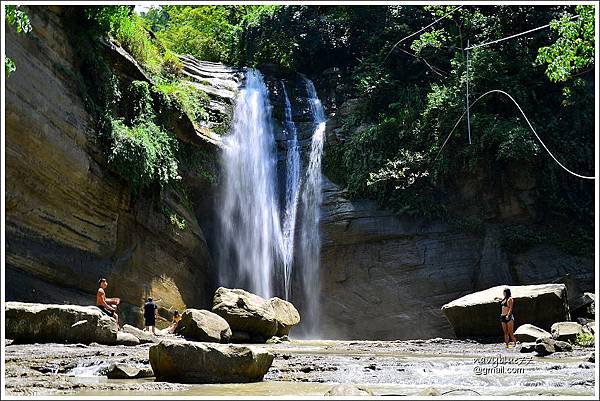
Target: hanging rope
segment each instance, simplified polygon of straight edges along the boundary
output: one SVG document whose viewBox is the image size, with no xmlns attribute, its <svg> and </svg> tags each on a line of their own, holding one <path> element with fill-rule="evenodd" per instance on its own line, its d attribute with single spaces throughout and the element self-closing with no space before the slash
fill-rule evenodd
<svg viewBox="0 0 600 401">
<path fill-rule="evenodd" d="M 388 57 L 391 53 L 396 47 L 397 46 L 404 41 L 416 35 L 432 26 L 443 19 L 447 16 L 453 13 L 459 9 L 463 7 L 462 5 L 460 6 L 455 8 L 441 17 L 437 19 L 430 24 L 411 34 L 403 38 L 394 44 L 394 45 L 388 53 L 384 59 L 384 63 L 386 61 Z"/>
<path fill-rule="evenodd" d="M 527 117 L 520 106 L 513 97 L 506 92 L 500 90 L 494 89 L 496 90 L 491 90 L 483 94 L 476 99 L 461 116 L 457 121 L 442 145 L 442 146 L 431 163 L 433 163 L 441 153 L 444 147 L 459 124 L 462 119 L 467 113 L 468 110 L 476 104 L 479 100 L 488 95 L 492 93 L 500 93 L 506 96 L 515 104 L 526 121 L 529 127 L 537 139 L 545 150 L 560 167 L 572 175 L 578 177 L 578 178 L 594 180 L 596 176 L 587 176 L 575 173 L 562 164 L 547 147 L 541 139 L 535 130 Z"/>
<path fill-rule="evenodd" d="M 463 50 L 470 50 L 486 46 L 507 40 L 523 35 L 537 31 L 543 29 L 547 28 L 551 25 L 550 24 L 546 24 L 546 25 L 531 29 L 527 31 L 516 34 L 503 38 L 488 42 L 470 47 L 468 43 L 466 48 Z M 579 15 L 575 15 L 571 17 L 568 19 L 571 20 L 579 18 Z"/>
</svg>

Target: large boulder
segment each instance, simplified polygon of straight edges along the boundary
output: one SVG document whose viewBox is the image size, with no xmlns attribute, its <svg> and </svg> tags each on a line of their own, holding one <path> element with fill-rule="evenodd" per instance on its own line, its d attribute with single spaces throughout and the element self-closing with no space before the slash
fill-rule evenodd
<svg viewBox="0 0 600 401">
<path fill-rule="evenodd" d="M 575 341 L 578 334 L 583 333 L 585 327 L 576 322 L 564 321 L 562 322 L 558 322 L 553 324 L 551 328 L 552 337 L 557 340 L 566 341 Z"/>
<path fill-rule="evenodd" d="M 300 316 L 298 310 L 291 303 L 276 297 L 267 300 L 272 307 L 277 323 L 277 329 L 276 336 L 281 337 L 289 334 L 291 328 L 300 323 Z"/>
<path fill-rule="evenodd" d="M 581 296 L 577 298 L 570 304 L 571 314 L 573 318 L 580 318 L 595 319 L 595 294 L 586 292 Z"/>
<path fill-rule="evenodd" d="M 6 302 L 5 307 L 5 322 L 6 338 L 12 339 L 17 343 L 43 343 L 47 342 L 64 343 L 81 343 L 88 344 L 94 342 L 105 344 L 115 344 L 117 340 L 117 328 L 116 321 L 103 313 L 96 306 L 85 306 L 11 302 Z"/>
<path fill-rule="evenodd" d="M 525 324 L 518 327 L 514 334 L 518 341 L 523 343 L 524 342 L 534 342 L 540 338 L 551 338 L 552 336 L 550 333 L 533 325 L 529 324 Z"/>
<path fill-rule="evenodd" d="M 215 292 L 212 311 L 225 319 L 233 331 L 246 333 L 255 340 L 260 338 L 262 342 L 275 335 L 280 336 L 287 335 L 292 327 L 300 322 L 299 313 L 291 303 L 277 298 L 266 299 L 241 289 L 229 289 L 221 287 Z"/>
<path fill-rule="evenodd" d="M 503 291 L 506 287 L 511 289 L 514 305 L 513 313 L 518 324 L 529 323 L 548 331 L 554 322 L 568 320 L 569 314 L 565 284 L 544 284 L 542 285 L 514 286 L 501 285 L 466 295 L 443 306 L 442 311 L 450 323 L 457 338 L 480 337 L 493 337 L 501 335 L 500 323 L 499 319 L 501 308 L 500 303 L 503 296 Z"/>
<path fill-rule="evenodd" d="M 216 314 L 206 310 L 188 309 L 183 312 L 181 320 L 177 323 L 176 333 L 182 335 L 187 338 L 196 341 L 217 342 L 226 343 L 230 340 L 232 333 L 229 325 L 226 320 Z"/>
<path fill-rule="evenodd" d="M 170 382 L 191 383 L 244 383 L 261 381 L 263 377 L 271 366 L 274 356 L 267 351 L 249 346 L 222 344 L 215 344 L 183 341 L 163 340 L 158 344 L 151 346 L 149 352 L 150 363 L 157 379 Z"/>
</svg>

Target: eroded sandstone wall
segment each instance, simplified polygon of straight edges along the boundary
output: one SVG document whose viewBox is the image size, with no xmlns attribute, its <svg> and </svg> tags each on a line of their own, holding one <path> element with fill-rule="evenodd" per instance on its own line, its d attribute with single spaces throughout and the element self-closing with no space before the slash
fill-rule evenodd
<svg viewBox="0 0 600 401">
<path fill-rule="evenodd" d="M 75 61 L 78 56 L 71 47 L 61 17 L 64 7 L 31 6 L 27 8 L 33 31 L 24 35 L 7 26 L 6 51 L 18 67 L 6 81 L 6 300 L 65 303 L 94 304 L 98 278 L 103 276 L 109 279 L 108 295 L 121 297 L 124 303 L 121 312 L 128 321 L 139 324 L 139 308 L 145 296 L 152 295 L 164 309 L 181 309 L 188 305 L 199 307 L 206 306 L 211 296 L 209 279 L 212 263 L 203 233 L 194 214 L 187 210 L 176 192 L 168 191 L 161 195 L 163 199 L 144 197 L 132 199 L 126 182 L 108 169 L 98 145 L 91 119 L 78 92 L 73 78 L 77 72 Z M 160 210 L 163 203 L 187 219 L 187 228 L 179 231 Z"/>
</svg>

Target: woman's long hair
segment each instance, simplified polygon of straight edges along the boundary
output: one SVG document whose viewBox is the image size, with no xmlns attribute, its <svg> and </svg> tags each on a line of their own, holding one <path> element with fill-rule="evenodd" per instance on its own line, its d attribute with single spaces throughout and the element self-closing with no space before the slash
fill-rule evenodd
<svg viewBox="0 0 600 401">
<path fill-rule="evenodd" d="M 505 288 L 503 292 L 504 293 L 504 297 L 503 301 L 505 301 L 509 299 L 510 297 L 511 299 L 511 290 L 509 288 Z"/>
</svg>

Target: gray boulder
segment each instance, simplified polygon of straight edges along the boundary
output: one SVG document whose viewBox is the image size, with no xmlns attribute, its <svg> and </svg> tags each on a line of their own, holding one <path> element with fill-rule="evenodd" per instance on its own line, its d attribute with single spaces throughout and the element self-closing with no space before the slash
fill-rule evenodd
<svg viewBox="0 0 600 401">
<path fill-rule="evenodd" d="M 106 374 L 107 378 L 112 379 L 132 379 L 150 377 L 154 376 L 152 369 L 146 368 L 141 368 L 134 366 L 122 363 L 114 363 L 109 366 Z"/>
<path fill-rule="evenodd" d="M 554 347 L 557 353 L 558 352 L 568 352 L 572 351 L 572 345 L 569 343 L 564 341 L 560 341 L 558 340 L 554 342 Z"/>
<path fill-rule="evenodd" d="M 292 303 L 288 302 L 277 297 L 275 297 L 268 300 L 268 302 L 272 308 L 277 322 L 277 329 L 276 336 L 281 337 L 289 334 L 291 328 L 300 323 L 300 317 L 299 313 Z"/>
<path fill-rule="evenodd" d="M 241 289 L 228 289 L 220 286 L 214 294 L 212 311 L 227 321 L 233 332 L 244 332 L 254 341 L 264 342 L 273 336 L 280 336 L 288 335 L 291 328 L 300 322 L 300 317 L 296 308 L 290 303 L 276 297 L 267 300 L 261 297 Z"/>
<path fill-rule="evenodd" d="M 555 322 L 569 319 L 569 311 L 566 294 L 566 288 L 564 284 L 545 284 L 543 285 L 513 286 L 502 285 L 466 295 L 443 306 L 442 311 L 450 323 L 457 338 L 480 337 L 489 337 L 502 335 L 499 320 L 501 309 L 500 303 L 503 295 L 503 290 L 507 287 L 511 289 L 514 302 L 513 312 L 517 323 L 528 323 L 539 327 L 545 330 L 550 330 L 551 325 Z"/>
<path fill-rule="evenodd" d="M 229 342 L 232 335 L 230 327 L 226 320 L 216 314 L 206 310 L 190 309 L 186 309 L 182 314 L 182 318 L 178 323 L 175 332 L 189 339 L 196 341 L 216 342 L 225 343 Z"/>
<path fill-rule="evenodd" d="M 590 321 L 583 325 L 583 331 L 592 335 L 595 335 L 595 321 Z"/>
<path fill-rule="evenodd" d="M 584 332 L 583 326 L 576 322 L 562 321 L 553 324 L 551 328 L 552 337 L 557 340 L 566 341 L 575 341 L 578 334 Z"/>
<path fill-rule="evenodd" d="M 573 300 L 570 306 L 571 312 L 572 317 L 577 318 L 595 319 L 595 293 L 584 292 L 583 295 Z"/>
<path fill-rule="evenodd" d="M 261 381 L 263 377 L 271 366 L 274 356 L 267 351 L 249 346 L 217 344 L 183 341 L 163 340 L 158 344 L 152 345 L 149 350 L 150 363 L 157 379 L 170 382 L 193 383 L 244 383 Z"/>
<path fill-rule="evenodd" d="M 534 342 L 540 338 L 551 338 L 552 336 L 550 333 L 533 325 L 529 324 L 525 324 L 518 327 L 514 334 L 518 341 L 523 342 Z"/>
<path fill-rule="evenodd" d="M 327 391 L 324 395 L 327 396 L 372 396 L 374 395 L 372 391 L 363 387 L 352 384 L 338 384 Z"/>
<path fill-rule="evenodd" d="M 551 354 L 555 352 L 556 351 L 555 346 L 555 341 L 551 338 L 543 338 L 537 340 L 535 346 L 535 352 L 540 356 L 546 356 Z"/>
<path fill-rule="evenodd" d="M 122 327 L 122 332 L 130 334 L 137 338 L 141 344 L 150 343 L 157 343 L 160 339 L 156 336 L 151 333 L 137 328 L 127 324 Z"/>
<path fill-rule="evenodd" d="M 5 322 L 6 338 L 12 339 L 17 343 L 43 343 L 47 342 L 64 343 L 79 343 L 88 344 L 94 342 L 102 344 L 115 344 L 117 340 L 117 326 L 115 320 L 107 316 L 94 306 L 63 305 L 13 302 L 6 302 L 5 307 Z"/>
<path fill-rule="evenodd" d="M 117 334 L 117 339 L 116 344 L 119 345 L 133 346 L 141 344 L 140 343 L 140 341 L 135 335 L 121 331 L 120 330 Z"/>
</svg>

